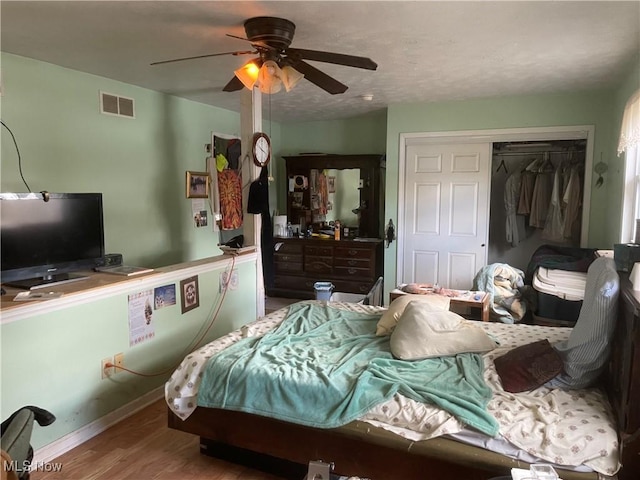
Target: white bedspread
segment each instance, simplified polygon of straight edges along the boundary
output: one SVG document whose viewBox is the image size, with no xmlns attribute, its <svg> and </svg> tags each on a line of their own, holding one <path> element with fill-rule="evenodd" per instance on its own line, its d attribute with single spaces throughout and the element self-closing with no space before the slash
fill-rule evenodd
<svg viewBox="0 0 640 480">
<path fill-rule="evenodd" d="M 596 388 L 571 391 L 543 388 L 530 392 L 514 394 L 503 391 L 492 360 L 512 348 L 546 338 L 552 343 L 568 339 L 570 328 L 548 327 L 487 322 L 474 322 L 500 342 L 500 347 L 484 355 L 486 369 L 485 380 L 495 394 L 487 407 L 500 424 L 500 435 L 511 443 L 543 461 L 570 467 L 586 466 L 604 475 L 614 475 L 619 468 L 618 439 L 610 406 L 603 392 Z M 261 335 L 278 325 L 284 318 L 288 309 L 284 308 L 211 342 L 188 355 L 166 383 L 165 394 L 168 405 L 181 418 L 187 418 L 196 407 L 197 394 L 204 365 L 212 355 L 244 337 Z M 360 420 L 393 432 L 409 440 L 418 441 L 463 431 L 465 427 L 450 414 L 431 405 L 418 403 L 398 395 L 393 399 L 378 406 Z M 384 310 L 379 307 L 345 303 L 334 303 L 339 308 L 367 312 Z"/>
</svg>

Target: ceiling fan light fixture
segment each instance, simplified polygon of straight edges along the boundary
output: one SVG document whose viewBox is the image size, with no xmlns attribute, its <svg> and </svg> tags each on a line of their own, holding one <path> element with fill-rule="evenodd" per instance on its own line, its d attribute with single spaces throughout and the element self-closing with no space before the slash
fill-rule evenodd
<svg viewBox="0 0 640 480">
<path fill-rule="evenodd" d="M 282 88 L 283 83 L 282 79 L 283 75 L 282 71 L 275 61 L 271 60 L 266 60 L 263 64 L 258 75 L 258 85 L 261 92 L 267 94 L 271 94 L 278 93 Z"/>
<path fill-rule="evenodd" d="M 304 75 L 293 68 L 293 67 L 287 65 L 282 68 L 282 81 L 284 85 L 287 92 L 291 91 L 295 87 L 298 82 L 304 78 Z"/>
<path fill-rule="evenodd" d="M 250 60 L 241 67 L 234 71 L 235 76 L 240 80 L 247 89 L 252 90 L 255 84 L 259 77 L 260 68 L 255 62 L 255 60 Z"/>
</svg>

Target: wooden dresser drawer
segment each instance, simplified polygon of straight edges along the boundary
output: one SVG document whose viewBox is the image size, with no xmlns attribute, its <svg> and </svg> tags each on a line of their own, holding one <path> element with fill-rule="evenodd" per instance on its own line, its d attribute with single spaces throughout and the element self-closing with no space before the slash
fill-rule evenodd
<svg viewBox="0 0 640 480">
<path fill-rule="evenodd" d="M 332 246 L 327 246 L 307 245 L 304 249 L 305 256 L 333 257 L 334 254 Z"/>
<path fill-rule="evenodd" d="M 368 259 L 372 259 L 374 254 L 374 250 L 369 248 L 365 248 L 345 247 L 340 246 L 335 248 L 335 252 L 334 254 L 336 258 L 349 258 Z"/>
<path fill-rule="evenodd" d="M 278 261 L 274 263 L 274 268 L 276 273 L 303 273 L 303 264 L 300 262 L 282 262 Z"/>
<path fill-rule="evenodd" d="M 303 250 L 303 246 L 301 243 L 291 242 L 281 242 L 282 244 L 276 251 L 275 249 L 276 254 L 302 254 Z M 274 244 L 281 243 L 276 239 L 274 239 Z"/>
<path fill-rule="evenodd" d="M 335 291 L 339 292 L 352 293 L 357 293 L 365 295 L 369 292 L 373 285 L 374 281 L 357 281 L 335 280 L 331 280 L 335 287 Z"/>
<path fill-rule="evenodd" d="M 369 268 L 342 267 L 335 267 L 334 270 L 335 274 L 346 279 L 352 279 L 373 278 L 373 271 Z"/>
<path fill-rule="evenodd" d="M 279 288 L 283 288 L 294 291 L 304 291 L 315 292 L 314 288 L 315 280 L 305 279 L 307 278 L 292 276 L 280 275 L 275 277 L 274 282 L 274 286 Z"/>
<path fill-rule="evenodd" d="M 301 264 L 303 261 L 303 254 L 296 254 L 282 253 L 278 252 L 274 254 L 274 261 L 277 263 L 288 263 L 292 262 Z"/>
<path fill-rule="evenodd" d="M 316 273 L 331 274 L 333 270 L 332 261 L 332 257 L 313 257 L 305 256 L 304 268 L 305 272 L 310 273 Z"/>
<path fill-rule="evenodd" d="M 278 296 L 290 296 L 290 298 L 315 298 L 314 283 L 319 282 L 331 282 L 335 287 L 333 291 L 366 295 L 382 272 L 382 243 L 357 242 L 348 240 L 343 241 L 311 239 L 297 239 L 287 238 L 279 242 L 275 238 L 276 244 L 281 242 L 281 247 L 274 251 L 274 290 Z"/>
<path fill-rule="evenodd" d="M 359 268 L 370 269 L 372 265 L 372 261 L 370 259 L 348 258 L 340 258 L 336 257 L 333 262 L 334 266 L 338 267 Z"/>
</svg>

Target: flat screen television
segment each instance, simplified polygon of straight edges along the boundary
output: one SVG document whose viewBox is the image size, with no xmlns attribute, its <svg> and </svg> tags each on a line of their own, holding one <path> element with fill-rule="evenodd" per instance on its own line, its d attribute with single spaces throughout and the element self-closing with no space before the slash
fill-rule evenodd
<svg viewBox="0 0 640 480">
<path fill-rule="evenodd" d="M 1 268 L 0 279 L 3 284 L 29 289 L 44 287 L 52 284 L 78 280 L 87 277 L 73 273 L 94 268 L 105 255 L 102 193 L 49 193 L 47 202 L 42 193 L 0 193 L 0 258 Z"/>
</svg>

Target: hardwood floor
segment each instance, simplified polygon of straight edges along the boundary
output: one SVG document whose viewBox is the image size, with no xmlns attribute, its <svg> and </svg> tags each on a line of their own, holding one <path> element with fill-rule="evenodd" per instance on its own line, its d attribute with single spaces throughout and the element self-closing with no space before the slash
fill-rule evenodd
<svg viewBox="0 0 640 480">
<path fill-rule="evenodd" d="M 49 464 L 61 464 L 61 472 L 33 471 L 30 480 L 240 480 L 281 480 L 281 478 L 200 454 L 198 437 L 170 429 L 166 426 L 167 422 L 166 402 L 160 400 L 54 460 Z"/>
<path fill-rule="evenodd" d="M 241 480 L 283 480 L 282 478 L 204 455 L 200 454 L 199 437 L 167 428 L 166 402 L 159 400 L 104 432 L 48 463 L 61 465 L 61 471 L 56 472 L 36 470 L 31 473 L 31 480 Z M 266 298 L 267 313 L 297 301 L 296 299 Z"/>
<path fill-rule="evenodd" d="M 265 297 L 265 313 L 267 314 L 296 302 L 300 301 L 300 299 L 294 299 L 278 297 Z"/>
</svg>

